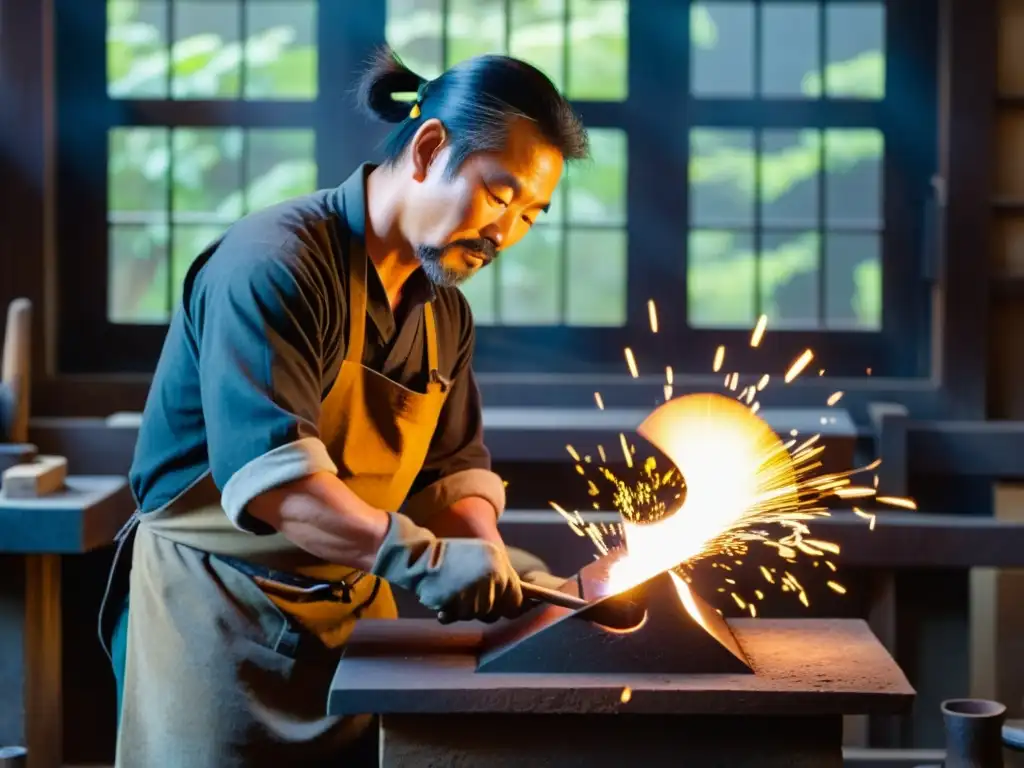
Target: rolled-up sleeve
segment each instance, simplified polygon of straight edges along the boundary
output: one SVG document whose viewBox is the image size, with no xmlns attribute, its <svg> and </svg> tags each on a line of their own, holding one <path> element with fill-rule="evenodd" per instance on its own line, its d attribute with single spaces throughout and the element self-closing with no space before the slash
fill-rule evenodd
<svg viewBox="0 0 1024 768">
<path fill-rule="evenodd" d="M 321 295 L 306 258 L 292 250 L 263 246 L 267 251 L 248 254 L 246 259 L 232 258 L 231 244 L 223 244 L 197 275 L 188 300 L 197 348 L 203 417 L 206 425 L 210 469 L 220 491 L 224 510 L 238 528 L 252 533 L 268 534 L 274 531 L 245 512 L 250 501 L 263 492 L 321 471 L 337 472 L 317 429 L 321 404 Z"/>
<path fill-rule="evenodd" d="M 503 513 L 505 506 L 505 486 L 500 477 L 491 470 L 491 455 L 484 443 L 481 395 L 472 370 L 472 354 L 474 339 L 472 321 L 467 309 L 467 327 L 461 338 L 459 360 L 424 466 L 418 476 L 403 511 L 421 523 L 437 512 L 464 498 L 479 497 L 491 502 L 497 517 Z"/>
</svg>

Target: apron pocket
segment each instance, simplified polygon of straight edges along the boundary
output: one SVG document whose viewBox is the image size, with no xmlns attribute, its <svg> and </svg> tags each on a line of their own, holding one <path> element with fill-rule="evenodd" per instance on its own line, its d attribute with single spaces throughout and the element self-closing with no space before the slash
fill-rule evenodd
<svg viewBox="0 0 1024 768">
<path fill-rule="evenodd" d="M 209 558 L 210 567 L 217 575 L 226 589 L 230 593 L 243 604 L 259 629 L 249 637 L 258 644 L 289 659 L 295 660 L 304 630 L 294 620 L 278 607 L 250 577 L 211 554 Z"/>
</svg>

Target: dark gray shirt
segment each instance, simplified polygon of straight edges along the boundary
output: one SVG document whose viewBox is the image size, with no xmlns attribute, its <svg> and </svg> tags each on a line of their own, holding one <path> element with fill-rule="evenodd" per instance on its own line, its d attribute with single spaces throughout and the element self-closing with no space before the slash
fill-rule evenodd
<svg viewBox="0 0 1024 768">
<path fill-rule="evenodd" d="M 365 237 L 365 176 L 373 167 L 363 166 L 340 187 L 288 201 L 245 217 L 195 260 L 185 279 L 182 304 L 172 319 L 146 404 L 129 480 L 140 509 L 148 513 L 168 503 L 206 472 L 211 472 L 228 516 L 243 530 L 261 531 L 244 509 L 258 493 L 319 471 L 337 471 L 319 437 L 317 425 L 322 401 L 336 378 L 345 355 L 348 328 L 347 265 L 349 239 Z M 394 314 L 373 264 L 368 270 L 366 341 L 363 364 L 416 391 L 425 391 L 427 369 L 423 303 L 432 300 L 437 322 L 440 374 L 451 384 L 426 461 L 411 493 L 429 506 L 440 508 L 471 494 L 487 498 L 500 514 L 505 500 L 501 482 L 490 471 L 490 456 L 483 442 L 480 396 L 471 367 L 474 333 L 469 304 L 458 289 L 434 288 L 420 271 L 409 278 L 398 310 Z"/>
</svg>

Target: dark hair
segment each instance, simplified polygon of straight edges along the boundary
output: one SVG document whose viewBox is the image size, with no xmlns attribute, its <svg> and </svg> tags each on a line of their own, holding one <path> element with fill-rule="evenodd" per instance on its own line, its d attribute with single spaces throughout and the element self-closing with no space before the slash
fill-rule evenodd
<svg viewBox="0 0 1024 768">
<path fill-rule="evenodd" d="M 393 164 L 399 159 L 424 120 L 437 117 L 449 132 L 452 151 L 447 173 L 454 174 L 472 152 L 500 150 L 506 143 L 509 120 L 519 116 L 533 121 L 544 138 L 569 161 L 588 157 L 589 145 L 586 130 L 568 102 L 541 71 L 522 61 L 507 56 L 483 55 L 466 60 L 447 70 L 434 80 L 428 81 L 406 67 L 390 48 L 384 47 L 377 54 L 361 79 L 357 92 L 360 104 L 372 117 L 398 125 L 385 141 L 385 164 Z M 394 99 L 395 94 L 416 93 L 420 114 L 413 116 L 413 102 Z"/>
</svg>

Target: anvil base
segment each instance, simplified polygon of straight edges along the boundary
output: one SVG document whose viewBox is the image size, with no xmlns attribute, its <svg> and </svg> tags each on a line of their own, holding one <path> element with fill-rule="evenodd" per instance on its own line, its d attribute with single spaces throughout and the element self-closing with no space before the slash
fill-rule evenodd
<svg viewBox="0 0 1024 768">
<path fill-rule="evenodd" d="M 841 720 L 844 715 L 901 713 L 910 708 L 914 693 L 900 669 L 861 620 L 731 620 L 729 624 L 755 674 L 639 674 L 628 670 L 596 674 L 480 673 L 476 661 L 483 635 L 482 627 L 457 625 L 443 627 L 430 620 L 362 621 L 356 626 L 333 682 L 328 704 L 330 714 L 372 713 L 381 715 L 381 765 L 390 768 L 413 766 L 493 768 L 573 768 L 633 765 L 655 768 L 684 765 L 688 768 L 792 767 L 837 768 L 841 765 Z"/>
<path fill-rule="evenodd" d="M 842 721 L 840 717 L 777 717 L 642 715 L 553 715 L 448 714 L 442 715 L 388 715 L 381 717 L 381 768 L 406 768 L 413 766 L 444 768 L 619 768 L 632 765 L 652 768 L 842 768 Z"/>
</svg>

